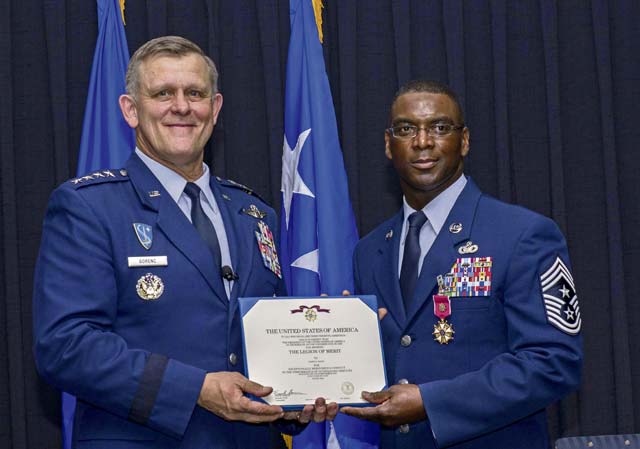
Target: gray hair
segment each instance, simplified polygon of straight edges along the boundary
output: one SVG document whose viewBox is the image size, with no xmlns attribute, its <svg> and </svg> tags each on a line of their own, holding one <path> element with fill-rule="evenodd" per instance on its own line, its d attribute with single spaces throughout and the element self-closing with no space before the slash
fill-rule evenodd
<svg viewBox="0 0 640 449">
<path fill-rule="evenodd" d="M 180 57 L 192 54 L 198 54 L 203 58 L 207 65 L 212 94 L 217 93 L 218 72 L 214 62 L 206 55 L 198 45 L 187 39 L 177 36 L 163 36 L 151 40 L 142 45 L 133 55 L 130 60 L 128 66 L 125 80 L 126 84 L 126 92 L 136 98 L 140 87 L 140 65 L 147 59 L 153 56 L 164 55 Z"/>
</svg>

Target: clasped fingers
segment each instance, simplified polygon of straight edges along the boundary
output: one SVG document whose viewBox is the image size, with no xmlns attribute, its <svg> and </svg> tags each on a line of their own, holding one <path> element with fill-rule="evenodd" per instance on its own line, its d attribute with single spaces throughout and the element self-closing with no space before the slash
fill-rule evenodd
<svg viewBox="0 0 640 449">
<path fill-rule="evenodd" d="M 316 422 L 322 422 L 326 420 L 333 420 L 337 414 L 338 410 L 338 406 L 337 403 L 333 402 L 327 404 L 324 398 L 316 398 L 314 405 L 305 405 L 301 411 L 287 412 L 283 418 L 290 420 L 295 420 L 302 424 L 306 424 L 311 421 Z"/>
</svg>

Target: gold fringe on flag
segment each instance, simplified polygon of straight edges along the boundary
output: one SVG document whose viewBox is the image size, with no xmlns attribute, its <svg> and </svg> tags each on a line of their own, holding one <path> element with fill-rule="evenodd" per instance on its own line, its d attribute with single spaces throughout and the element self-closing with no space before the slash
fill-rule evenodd
<svg viewBox="0 0 640 449">
<path fill-rule="evenodd" d="M 126 25 L 125 16 L 124 17 L 125 0 L 119 0 L 121 12 L 122 20 L 124 25 Z"/>
<path fill-rule="evenodd" d="M 318 34 L 320 42 L 323 43 L 322 19 L 322 8 L 324 7 L 321 0 L 312 0 L 312 2 L 316 23 L 318 30 Z"/>
<path fill-rule="evenodd" d="M 285 442 L 286 446 L 288 449 L 292 449 L 292 436 L 287 434 L 281 434 Z"/>
</svg>

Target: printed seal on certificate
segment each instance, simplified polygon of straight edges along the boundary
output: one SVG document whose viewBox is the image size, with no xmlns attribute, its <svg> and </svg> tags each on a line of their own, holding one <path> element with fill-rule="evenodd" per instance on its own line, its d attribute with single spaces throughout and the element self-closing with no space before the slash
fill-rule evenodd
<svg viewBox="0 0 640 449">
<path fill-rule="evenodd" d="M 387 386 L 376 299 L 374 295 L 357 296 L 315 297 L 239 298 L 243 336 L 245 373 L 249 379 L 274 389 L 271 395 L 261 399 L 270 404 L 279 405 L 288 410 L 301 408 L 306 404 L 313 404 L 316 398 L 323 397 L 329 402 L 336 402 L 341 405 L 371 405 L 360 397 L 361 391 L 379 391 Z"/>
</svg>

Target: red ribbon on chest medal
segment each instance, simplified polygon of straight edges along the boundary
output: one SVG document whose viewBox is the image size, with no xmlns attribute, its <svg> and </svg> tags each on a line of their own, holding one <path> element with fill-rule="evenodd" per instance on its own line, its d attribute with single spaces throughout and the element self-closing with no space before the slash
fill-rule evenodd
<svg viewBox="0 0 640 449">
<path fill-rule="evenodd" d="M 445 319 L 451 315 L 451 301 L 449 297 L 444 295 L 433 295 L 434 310 L 434 314 L 440 321 L 434 325 L 434 330 L 432 334 L 434 335 L 434 340 L 441 344 L 447 344 L 454 339 L 453 335 L 455 332 L 452 325 L 447 322 Z"/>
</svg>

